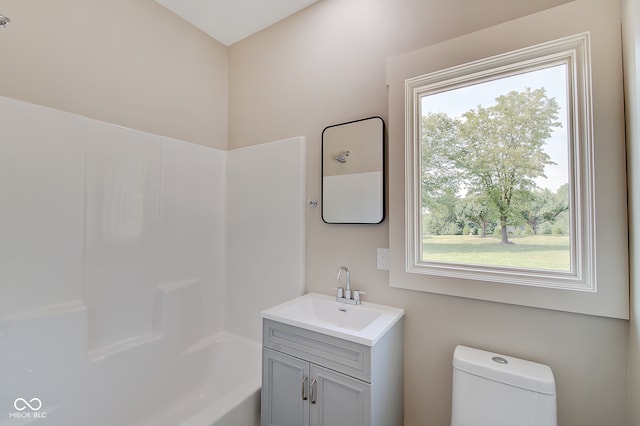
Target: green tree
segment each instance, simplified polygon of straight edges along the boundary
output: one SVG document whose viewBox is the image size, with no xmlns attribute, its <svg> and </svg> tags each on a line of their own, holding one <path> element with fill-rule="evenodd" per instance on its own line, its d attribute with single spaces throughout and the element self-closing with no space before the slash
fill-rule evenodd
<svg viewBox="0 0 640 426">
<path fill-rule="evenodd" d="M 453 189 L 445 189 L 429 200 L 426 217 L 426 233 L 434 235 L 446 235 L 451 233 L 452 225 L 457 225 L 457 218 L 456 209 L 459 199 Z"/>
<path fill-rule="evenodd" d="M 487 235 L 488 226 L 496 219 L 496 210 L 491 201 L 486 197 L 481 194 L 468 196 L 461 201 L 459 207 L 459 216 L 466 222 L 470 222 L 476 225 L 479 230 L 479 234 L 482 239 Z"/>
<path fill-rule="evenodd" d="M 481 106 L 464 114 L 459 127 L 459 142 L 461 149 L 457 153 L 457 168 L 462 171 L 470 192 L 482 194 L 489 199 L 497 211 L 502 243 L 509 244 L 507 226 L 516 222 L 517 212 L 513 202 L 521 191 L 531 191 L 535 186 L 534 179 L 544 175 L 544 166 L 553 163 L 544 149 L 545 142 L 551 135 L 552 129 L 561 125 L 558 121 L 559 106 L 554 98 L 547 98 L 544 88 L 532 90 L 528 88 L 523 91 L 512 91 L 496 98 L 496 105 L 485 108 Z"/>
<path fill-rule="evenodd" d="M 533 234 L 537 236 L 540 225 L 547 223 L 553 224 L 560 214 L 568 210 L 569 206 L 568 199 L 562 194 L 553 193 L 548 189 L 537 190 L 527 193 L 526 199 L 522 201 L 521 213 L 523 218 L 531 228 Z"/>
<path fill-rule="evenodd" d="M 436 235 L 449 234 L 456 221 L 455 207 L 458 201 L 457 193 L 459 192 L 461 175 L 456 166 L 455 153 L 457 142 L 459 122 L 443 113 L 430 113 L 422 117 L 421 140 L 421 188 L 422 210 L 427 218 L 426 222 L 428 233 Z"/>
<path fill-rule="evenodd" d="M 457 167 L 456 157 L 459 145 L 458 138 L 459 121 L 443 113 L 430 113 L 423 116 L 421 134 L 422 174 L 421 179 L 423 204 L 429 204 L 430 199 L 436 199 L 448 192 L 457 192 L 460 186 L 460 172 Z"/>
</svg>

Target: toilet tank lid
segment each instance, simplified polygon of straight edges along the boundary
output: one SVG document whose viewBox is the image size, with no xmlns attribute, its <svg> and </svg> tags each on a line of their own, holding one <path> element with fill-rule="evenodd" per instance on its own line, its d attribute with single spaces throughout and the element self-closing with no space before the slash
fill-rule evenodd
<svg viewBox="0 0 640 426">
<path fill-rule="evenodd" d="M 528 390 L 544 394 L 555 395 L 555 381 L 552 371 L 549 366 L 513 357 L 494 353 L 459 345 L 454 350 L 453 363 L 454 368 L 478 376 Z"/>
</svg>

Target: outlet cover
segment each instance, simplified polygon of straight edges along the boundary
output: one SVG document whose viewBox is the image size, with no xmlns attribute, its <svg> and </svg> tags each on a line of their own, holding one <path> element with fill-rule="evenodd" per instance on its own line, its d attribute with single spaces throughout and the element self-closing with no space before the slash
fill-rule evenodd
<svg viewBox="0 0 640 426">
<path fill-rule="evenodd" d="M 389 252 L 389 248 L 378 248 L 377 251 L 377 269 L 380 270 L 389 270 L 389 258 L 390 254 Z"/>
</svg>

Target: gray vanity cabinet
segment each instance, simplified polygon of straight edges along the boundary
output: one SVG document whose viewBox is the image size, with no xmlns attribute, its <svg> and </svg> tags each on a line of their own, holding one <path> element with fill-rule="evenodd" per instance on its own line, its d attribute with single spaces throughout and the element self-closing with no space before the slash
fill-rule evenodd
<svg viewBox="0 0 640 426">
<path fill-rule="evenodd" d="M 322 367 L 311 364 L 310 376 L 315 382 L 313 399 L 310 406 L 311 425 L 325 426 L 332 425 L 350 425 L 365 426 L 370 425 L 370 384 L 333 371 Z"/>
<path fill-rule="evenodd" d="M 364 345 L 270 320 L 263 319 L 263 356 L 261 426 L 401 426 L 403 421 L 402 321 L 398 321 L 384 337 L 373 346 Z"/>
<path fill-rule="evenodd" d="M 262 388 L 261 421 L 262 426 L 309 426 L 309 419 L 308 382 L 310 366 L 309 362 L 269 349 L 263 347 L 263 381 Z"/>
<path fill-rule="evenodd" d="M 370 384 L 270 349 L 263 348 L 263 374 L 266 378 L 262 389 L 268 389 L 263 398 L 262 413 L 262 424 L 270 426 L 306 426 L 327 425 L 364 426 L 369 425 L 368 406 L 370 395 Z"/>
</svg>

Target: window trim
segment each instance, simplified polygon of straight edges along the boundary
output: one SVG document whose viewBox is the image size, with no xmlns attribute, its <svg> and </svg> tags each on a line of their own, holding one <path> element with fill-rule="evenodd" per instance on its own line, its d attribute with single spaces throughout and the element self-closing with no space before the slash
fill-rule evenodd
<svg viewBox="0 0 640 426">
<path fill-rule="evenodd" d="M 596 292 L 595 245 L 594 153 L 592 109 L 590 43 L 590 34 L 586 32 L 571 36 L 412 78 L 405 80 L 405 228 L 406 272 L 411 273 L 530 286 Z M 420 97 L 426 93 L 441 91 L 444 87 L 451 89 L 555 65 L 562 63 L 567 63 L 568 85 L 568 131 L 570 155 L 570 199 L 575 212 L 572 216 L 571 249 L 573 272 L 535 270 L 531 269 L 436 262 L 421 260 L 420 170 L 420 143 L 414 143 L 420 140 Z"/>
</svg>

